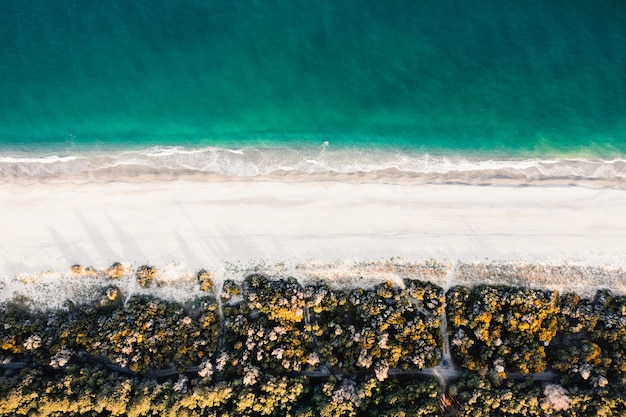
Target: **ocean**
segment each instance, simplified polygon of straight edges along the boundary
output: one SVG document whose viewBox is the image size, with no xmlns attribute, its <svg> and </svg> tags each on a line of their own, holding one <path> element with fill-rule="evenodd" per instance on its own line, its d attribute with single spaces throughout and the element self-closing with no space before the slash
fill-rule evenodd
<svg viewBox="0 0 626 417">
<path fill-rule="evenodd" d="M 213 172 L 228 175 L 257 175 L 281 170 L 350 172 L 388 169 L 429 174 L 463 170 L 513 170 L 518 174 L 532 170 L 536 175 L 612 179 L 626 178 L 626 7 L 622 0 L 570 1 L 397 0 L 393 2 L 341 0 L 185 0 L 155 1 L 3 0 L 0 4 L 0 167 L 1 177 L 78 174 L 130 165 L 156 169 Z"/>
</svg>

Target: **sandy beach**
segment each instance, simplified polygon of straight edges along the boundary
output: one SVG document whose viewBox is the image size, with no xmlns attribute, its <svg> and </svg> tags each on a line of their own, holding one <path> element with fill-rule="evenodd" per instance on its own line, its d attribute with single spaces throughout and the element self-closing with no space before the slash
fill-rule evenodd
<svg viewBox="0 0 626 417">
<path fill-rule="evenodd" d="M 75 263 L 103 268 L 118 260 L 135 265 L 173 263 L 189 269 L 218 268 L 225 262 L 241 262 L 253 260 L 290 261 L 374 260 L 395 257 L 418 261 L 432 258 L 442 261 L 505 261 L 571 263 L 622 268 L 626 260 L 626 192 L 616 189 L 563 186 L 486 186 L 414 184 L 409 182 L 388 184 L 381 181 L 310 181 L 271 178 L 264 180 L 158 180 L 73 184 L 34 183 L 29 185 L 7 182 L 0 186 L 0 272 L 3 276 L 48 271 L 66 271 Z"/>
</svg>

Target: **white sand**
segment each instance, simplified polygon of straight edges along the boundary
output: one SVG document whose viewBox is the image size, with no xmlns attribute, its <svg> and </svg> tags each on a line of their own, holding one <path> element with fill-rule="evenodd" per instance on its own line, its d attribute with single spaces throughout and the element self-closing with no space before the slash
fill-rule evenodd
<svg viewBox="0 0 626 417">
<path fill-rule="evenodd" d="M 389 279 L 399 283 L 404 276 L 429 279 L 447 287 L 455 283 L 471 284 L 481 282 L 536 286 L 591 294 L 596 288 L 605 286 L 626 294 L 626 189 L 557 186 L 518 186 L 427 185 L 396 177 L 391 184 L 386 178 L 358 175 L 321 177 L 277 176 L 244 180 L 214 176 L 169 181 L 152 179 L 78 184 L 11 181 L 0 184 L 0 301 L 24 294 L 38 306 L 59 307 L 65 299 L 82 300 L 94 296 L 93 288 L 108 284 L 104 277 L 75 276 L 68 271 L 72 263 L 104 269 L 117 260 L 132 268 L 142 264 L 158 266 L 160 283 L 148 292 L 164 298 L 182 300 L 199 294 L 193 273 L 205 267 L 217 278 L 238 277 L 261 264 L 261 272 L 273 271 L 307 279 L 327 279 L 338 285 L 367 285 L 374 280 Z M 115 283 L 127 294 L 141 291 L 131 275 Z M 443 263 L 435 268 L 414 265 L 431 258 Z"/>
<path fill-rule="evenodd" d="M 251 180 L 191 180 L 70 184 L 31 184 L 5 183 L 0 186 L 0 273 L 3 277 L 51 270 L 66 271 L 74 263 L 102 268 L 117 260 L 136 265 L 175 262 L 186 268 L 219 268 L 227 261 L 271 260 L 297 262 L 312 259 L 324 261 L 378 259 L 400 256 L 406 260 L 436 259 L 442 261 L 502 260 L 603 265 L 619 268 L 626 266 L 626 191 L 608 188 L 491 186 L 395 184 L 327 181 Z"/>
</svg>

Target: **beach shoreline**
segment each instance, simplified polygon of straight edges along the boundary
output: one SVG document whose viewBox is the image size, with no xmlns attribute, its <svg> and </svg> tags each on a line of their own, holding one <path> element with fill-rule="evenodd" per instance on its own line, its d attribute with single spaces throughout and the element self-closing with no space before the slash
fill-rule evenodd
<svg viewBox="0 0 626 417">
<path fill-rule="evenodd" d="M 487 155 L 468 153 L 432 154 L 424 151 L 392 150 L 310 147 L 305 149 L 291 148 L 249 148 L 237 149 L 210 147 L 200 148 L 171 147 L 153 147 L 144 149 L 104 152 L 60 152 L 56 154 L 0 154 L 0 184 L 18 183 L 24 185 L 43 183 L 59 184 L 68 183 L 77 184 L 115 182 L 144 182 L 177 180 L 194 181 L 267 181 L 310 182 L 329 181 L 357 183 L 495 185 L 583 186 L 597 188 L 626 188 L 626 160 L 620 157 L 609 159 L 570 156 L 552 157 L 525 157 L 521 155 Z"/>
<path fill-rule="evenodd" d="M 278 183 L 335 183 L 427 186 L 432 185 L 518 187 L 579 187 L 599 189 L 611 189 L 622 190 L 626 189 L 626 182 L 619 178 L 581 178 L 576 175 L 554 177 L 532 176 L 521 172 L 504 174 L 498 170 L 472 171 L 457 171 L 438 173 L 427 172 L 425 173 L 401 171 L 396 168 L 388 168 L 367 172 L 345 172 L 327 171 L 310 173 L 294 170 L 278 170 L 270 173 L 251 176 L 236 176 L 217 173 L 179 170 L 155 169 L 144 167 L 117 167 L 113 169 L 104 169 L 96 172 L 74 175 L 62 174 L 34 176 L 0 176 L 0 186 L 7 185 L 33 186 L 38 185 L 74 185 L 78 186 L 92 184 L 123 183 L 150 183 L 180 181 L 185 182 L 239 182 L 243 181 L 253 183 L 263 182 Z"/>
</svg>

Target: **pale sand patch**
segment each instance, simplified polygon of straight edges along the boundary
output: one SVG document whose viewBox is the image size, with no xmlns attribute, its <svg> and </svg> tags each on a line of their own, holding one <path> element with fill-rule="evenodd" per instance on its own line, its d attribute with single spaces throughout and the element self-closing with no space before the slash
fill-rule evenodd
<svg viewBox="0 0 626 417">
<path fill-rule="evenodd" d="M 497 261 L 602 266 L 617 269 L 626 267 L 626 191 L 618 189 L 554 186 L 473 186 L 463 185 L 332 181 L 287 181 L 274 178 L 270 180 L 189 180 L 68 184 L 36 183 L 28 185 L 11 182 L 0 184 L 0 274 L 6 283 L 18 274 L 35 274 L 46 271 L 67 272 L 74 263 L 104 268 L 117 260 L 131 265 L 169 265 L 178 271 L 195 271 L 204 267 L 218 273 L 228 265 L 245 269 L 248 264 L 287 262 L 285 268 L 309 263 L 312 277 L 351 275 L 346 262 L 400 258 L 405 262 L 435 259 L 444 263 Z M 329 263 L 337 260 L 342 264 L 338 268 L 314 266 L 315 262 Z M 457 276 L 462 280 L 471 274 L 467 267 Z M 472 269 L 471 273 L 478 277 L 482 272 Z M 502 275 L 511 276 L 510 268 Z"/>
</svg>

